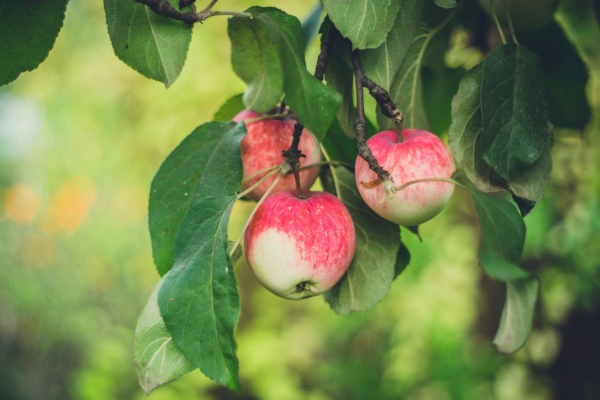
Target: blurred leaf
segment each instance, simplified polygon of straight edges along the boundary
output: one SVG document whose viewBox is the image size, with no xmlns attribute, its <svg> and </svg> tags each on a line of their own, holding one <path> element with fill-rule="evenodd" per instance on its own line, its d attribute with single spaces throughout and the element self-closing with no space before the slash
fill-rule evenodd
<svg viewBox="0 0 600 400">
<path fill-rule="evenodd" d="M 532 320 L 539 289 L 539 280 L 535 277 L 508 281 L 506 285 L 506 300 L 502 314 L 499 328 L 493 342 L 496 347 L 500 352 L 508 354 L 514 353 L 524 345 L 530 333 Z"/>
<path fill-rule="evenodd" d="M 424 106 L 430 131 L 439 136 L 448 130 L 452 120 L 451 115 L 451 104 L 453 97 L 457 92 L 460 80 L 462 78 L 460 70 L 451 69 L 444 66 L 442 62 L 438 68 L 432 69 L 427 67 L 422 69 L 422 74 L 423 92 L 427 94 L 427 101 L 424 102 Z"/>
<path fill-rule="evenodd" d="M 149 204 L 149 226 L 154 260 L 159 274 L 163 275 L 173 267 L 175 237 L 179 224 L 191 206 L 207 196 L 229 195 L 238 191 L 241 180 L 242 168 L 240 150 L 240 142 L 246 131 L 244 124 L 211 122 L 199 126 L 175 148 L 162 164 L 151 185 Z"/>
<path fill-rule="evenodd" d="M 147 7 L 132 0 L 104 0 L 107 26 L 112 45 L 116 56 L 133 69 L 148 78 L 162 82 L 167 88 L 172 85 L 181 72 L 186 59 L 192 35 L 192 29 L 184 23 L 156 14 Z M 178 10 L 178 0 L 168 0 Z"/>
<path fill-rule="evenodd" d="M 413 40 L 422 9 L 423 9 L 424 0 L 400 0 L 400 7 L 396 20 L 385 40 L 379 47 L 361 51 L 361 56 L 364 74 L 377 83 L 385 89 L 389 91 L 393 80 Z"/>
<path fill-rule="evenodd" d="M 321 3 L 317 2 L 312 11 L 307 18 L 302 21 L 301 25 L 302 35 L 304 45 L 305 49 L 311 41 L 315 37 L 319 30 L 321 15 L 323 8 Z"/>
<path fill-rule="evenodd" d="M 331 125 L 325 137 L 321 143 L 331 160 L 344 162 L 351 166 L 354 166 L 356 158 L 356 142 L 354 139 L 350 139 L 341 128 L 336 118 Z"/>
<path fill-rule="evenodd" d="M 231 121 L 239 113 L 245 109 L 243 98 L 244 94 L 240 93 L 229 98 L 219 109 L 214 115 L 213 120 L 217 121 L 226 122 Z"/>
<path fill-rule="evenodd" d="M 227 227 L 229 216 L 237 197 L 235 193 L 231 195 L 221 195 L 205 197 L 193 206 L 182 221 L 178 230 L 175 245 L 175 263 L 158 294 L 158 301 L 164 321 L 175 343 L 185 356 L 208 377 L 234 390 L 241 391 L 238 375 L 238 364 L 234 334 L 240 311 L 239 297 L 232 263 L 229 254 Z M 238 179 L 241 183 L 241 172 Z"/>
<path fill-rule="evenodd" d="M 283 71 L 275 43 L 270 39 L 268 28 L 258 20 L 241 17 L 233 17 L 228 20 L 228 32 L 231 42 L 231 62 L 234 71 L 248 86 L 243 98 L 246 108 L 261 113 L 270 111 L 273 107 L 279 103 L 283 95 Z"/>
<path fill-rule="evenodd" d="M 189 362 L 175 344 L 171 335 L 165 325 L 158 306 L 158 293 L 164 282 L 167 275 L 158 282 L 138 320 L 134 338 L 134 355 L 139 382 L 147 395 L 158 386 L 189 373 L 196 368 L 193 364 Z"/>
<path fill-rule="evenodd" d="M 400 1 L 378 0 L 349 0 L 345 1 L 327 0 L 322 0 L 324 7 L 329 17 L 344 37 L 349 38 L 355 49 L 375 48 L 383 43 L 395 20 L 399 10 L 400 5 Z"/>
<path fill-rule="evenodd" d="M 449 9 L 457 7 L 459 3 L 458 2 L 457 0 L 434 0 L 435 4 L 440 7 L 445 9 Z"/>
<path fill-rule="evenodd" d="M 482 158 L 482 139 L 481 90 L 482 64 L 478 64 L 466 73 L 460 82 L 458 90 L 452 101 L 452 122 L 450 126 L 448 140 L 451 151 L 456 161 L 463 169 L 467 177 L 476 188 L 484 192 L 492 192 L 504 190 L 504 181 Z"/>
<path fill-rule="evenodd" d="M 378 216 L 365 204 L 357 190 L 354 175 L 344 167 L 332 167 L 334 186 L 333 190 L 348 209 L 354 222 L 356 233 L 356 249 L 354 258 L 348 270 L 342 278 L 330 291 L 326 293 L 325 298 L 335 312 L 340 315 L 347 315 L 351 312 L 363 311 L 371 308 L 381 301 L 388 291 L 395 276 L 397 257 L 400 245 L 400 235 L 398 226 Z M 397 266 L 402 264 L 402 259 Z"/>
<path fill-rule="evenodd" d="M 499 175 L 508 180 L 535 162 L 542 155 L 548 136 L 546 106 L 546 98 L 543 80 L 543 75 L 538 57 L 527 49 L 517 44 L 507 44 L 494 49 L 487 57 L 483 63 L 481 90 L 481 107 L 483 128 L 482 139 L 483 158 Z"/>
<path fill-rule="evenodd" d="M 256 20 L 261 22 L 269 29 L 271 39 L 276 42 L 284 73 L 284 82 L 285 100 L 298 119 L 315 137 L 318 141 L 322 140 L 328 128 L 333 120 L 341 102 L 340 96 L 332 89 L 326 86 L 307 71 L 305 63 L 301 28 L 298 19 L 275 8 L 252 7 L 248 10 Z"/>
<path fill-rule="evenodd" d="M 355 137 L 354 125 L 357 113 L 353 103 L 354 81 L 354 76 L 352 68 L 344 61 L 343 54 L 349 51 L 346 45 L 346 41 L 339 37 L 334 44 L 330 60 L 327 66 L 325 77 L 327 82 L 327 85 L 341 95 L 342 103 L 341 107 L 337 110 L 336 117 L 338 124 L 347 137 L 351 138 Z"/>
<path fill-rule="evenodd" d="M 486 274 L 493 278 L 505 281 L 527 278 L 530 274 L 517 266 L 520 261 L 525 238 L 525 225 L 517 209 L 509 201 L 481 192 L 469 184 L 460 173 L 453 175 L 471 194 L 479 220 L 480 237 L 479 261 Z"/>
<path fill-rule="evenodd" d="M 422 93 L 422 86 L 420 73 L 422 65 L 424 53 L 434 33 L 421 31 L 415 36 L 397 73 L 391 85 L 389 93 L 391 99 L 403 113 L 404 117 L 404 126 L 413 128 L 428 129 L 428 125 L 423 104 Z M 381 130 L 390 129 L 394 127 L 392 121 L 378 112 L 378 122 Z"/>
<path fill-rule="evenodd" d="M 407 247 L 401 242 L 397 253 L 395 266 L 394 271 L 394 278 L 400 275 L 406 268 L 410 262 L 410 253 Z"/>
<path fill-rule="evenodd" d="M 59 32 L 62 27 L 68 0 L 43 1 L 29 0 L 0 0 L 0 50 L 0 86 L 15 80 L 22 72 L 34 70 L 38 65 L 44 61 L 53 47 Z"/>
</svg>

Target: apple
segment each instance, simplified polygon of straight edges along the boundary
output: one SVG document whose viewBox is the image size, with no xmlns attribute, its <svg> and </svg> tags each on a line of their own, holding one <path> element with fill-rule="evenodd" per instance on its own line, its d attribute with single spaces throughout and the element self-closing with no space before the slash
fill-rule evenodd
<svg viewBox="0 0 600 400">
<path fill-rule="evenodd" d="M 453 159 L 448 147 L 435 135 L 426 131 L 415 129 L 402 129 L 403 140 L 399 143 L 397 130 L 389 130 L 378 133 L 366 141 L 372 153 L 382 167 L 389 172 L 393 179 L 395 188 L 411 181 L 427 178 L 450 178 L 455 170 Z M 369 167 L 366 161 L 358 157 L 355 164 L 355 176 L 358 189 L 363 199 L 370 208 L 385 219 L 404 226 L 416 226 L 436 216 L 448 202 L 454 190 L 454 185 L 448 182 L 436 181 L 416 183 L 396 191 L 390 197 L 382 183 L 375 186 L 368 184 L 376 181 L 378 177 Z"/>
<path fill-rule="evenodd" d="M 304 198 L 297 197 L 295 190 L 278 192 L 267 197 L 255 212 L 245 233 L 244 244 L 246 259 L 251 270 L 261 284 L 274 294 L 287 299 L 301 299 L 321 294 L 333 287 L 345 273 L 353 258 L 356 243 L 355 228 L 349 212 L 341 201 L 333 195 L 325 192 L 303 191 Z"/>
<path fill-rule="evenodd" d="M 243 177 L 244 181 L 241 190 L 246 190 L 259 181 L 267 172 L 255 175 L 258 172 L 270 167 L 281 165 L 284 160 L 281 153 L 291 146 L 293 130 L 296 120 L 290 117 L 282 120 L 278 119 L 267 119 L 246 124 L 247 133 L 241 142 L 241 154 L 244 172 Z M 299 149 L 307 156 L 300 158 L 300 167 L 319 162 L 321 158 L 320 148 L 313 136 L 304 128 L 299 144 Z M 319 168 L 308 168 L 300 172 L 300 184 L 303 189 L 309 189 L 318 177 Z M 257 201 L 263 196 L 276 178 L 275 174 L 258 186 L 246 196 L 251 199 Z M 283 175 L 271 193 L 296 188 L 293 174 Z M 252 111 L 243 111 L 233 119 L 237 122 L 264 116 Z"/>
</svg>

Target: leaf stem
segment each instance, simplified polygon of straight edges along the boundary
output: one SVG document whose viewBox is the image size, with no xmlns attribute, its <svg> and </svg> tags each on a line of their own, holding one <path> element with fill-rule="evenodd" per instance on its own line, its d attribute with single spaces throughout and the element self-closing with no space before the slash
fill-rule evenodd
<svg viewBox="0 0 600 400">
<path fill-rule="evenodd" d="M 450 178 L 421 178 L 423 179 L 418 179 L 407 182 L 395 188 L 396 191 L 400 191 L 414 184 L 426 182 L 445 182 L 454 184 L 462 187 L 463 185 L 455 180 Z"/>
<path fill-rule="evenodd" d="M 260 206 L 269 195 L 273 189 L 277 184 L 281 178 L 281 173 L 274 181 L 261 198 L 257 203 L 256 207 L 253 210 L 247 220 L 245 225 L 242 230 L 240 234 L 233 245 L 229 253 L 230 257 L 232 256 L 240 243 L 242 238 L 244 235 L 253 217 Z"/>
<path fill-rule="evenodd" d="M 512 39 L 515 44 L 519 44 L 514 30 L 510 13 L 506 0 L 502 0 L 504 7 L 505 12 L 511 36 Z"/>
<path fill-rule="evenodd" d="M 249 193 L 261 184 L 266 180 L 272 176 L 278 173 L 281 176 L 286 174 L 280 172 L 281 169 L 281 165 L 279 168 L 270 172 L 264 176 L 258 181 L 254 184 L 244 191 L 238 194 L 238 199 L 239 199 L 243 197 Z M 276 179 L 277 182 L 280 179 Z"/>
<path fill-rule="evenodd" d="M 490 7 L 494 21 L 496 25 L 501 38 L 503 44 L 506 44 L 506 39 L 502 28 L 497 15 L 495 11 L 494 4 L 494 0 L 490 0 Z"/>
</svg>

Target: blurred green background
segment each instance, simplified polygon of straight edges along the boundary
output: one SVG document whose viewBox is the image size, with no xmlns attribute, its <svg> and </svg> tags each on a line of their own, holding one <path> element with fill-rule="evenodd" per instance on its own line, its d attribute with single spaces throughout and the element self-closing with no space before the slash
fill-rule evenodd
<svg viewBox="0 0 600 400">
<path fill-rule="evenodd" d="M 159 276 L 154 269 L 147 226 L 147 196 L 150 183 L 162 160 L 195 127 L 208 121 L 226 99 L 244 90 L 244 84 L 231 72 L 225 18 L 213 18 L 196 28 L 185 69 L 170 90 L 137 74 L 114 56 L 106 29 L 102 3 L 72 0 L 55 47 L 41 67 L 0 90 L 0 399 L 141 399 L 146 397 L 138 384 L 131 352 L 136 321 Z M 402 235 L 413 256 L 409 268 L 397 279 L 385 300 L 369 312 L 338 318 L 320 297 L 299 302 L 283 301 L 259 286 L 242 261 L 236 267 L 242 299 L 242 314 L 237 332 L 241 380 L 246 393 L 236 394 L 213 383 L 197 371 L 154 391 L 149 399 L 422 399 L 600 399 L 600 191 L 599 88 L 600 56 L 597 27 L 562 18 L 586 59 L 591 78 L 587 93 L 593 109 L 592 121 L 583 132 L 557 129 L 553 151 L 554 169 L 546 196 L 526 219 L 528 229 L 523 264 L 543 279 L 532 335 L 525 348 L 511 356 L 498 355 L 490 344 L 498 324 L 504 293 L 503 286 L 484 277 L 476 264 L 477 232 L 471 204 L 459 189 L 443 214 L 421 227 L 422 243 L 406 230 Z M 274 5 L 302 19 L 309 13 L 314 3 L 269 1 L 260 5 Z M 254 204 L 241 202 L 235 209 L 230 231 L 235 238 Z M 243 10 L 251 1 L 220 2 L 221 9 Z M 317 50 L 311 46 L 307 65 L 313 65 Z"/>
</svg>

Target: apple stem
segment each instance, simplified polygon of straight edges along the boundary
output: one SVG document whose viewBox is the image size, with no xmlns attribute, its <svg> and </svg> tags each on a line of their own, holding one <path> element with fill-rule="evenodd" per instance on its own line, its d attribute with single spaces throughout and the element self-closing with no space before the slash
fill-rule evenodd
<svg viewBox="0 0 600 400">
<path fill-rule="evenodd" d="M 356 133 L 357 151 L 358 155 L 366 161 L 370 169 L 374 171 L 382 182 L 387 183 L 394 182 L 389 172 L 380 166 L 377 160 L 373 155 L 369 147 L 366 143 L 366 120 L 364 110 L 363 83 L 364 75 L 360 59 L 360 54 L 358 50 L 352 51 L 351 45 L 350 43 L 351 56 L 355 78 L 357 102 L 357 115 L 354 127 Z"/>
<path fill-rule="evenodd" d="M 230 257 L 232 257 L 240 243 L 242 238 L 244 235 L 254 215 L 260 206 L 263 202 L 269 195 L 273 189 L 277 184 L 281 178 L 281 174 L 276 177 L 276 178 L 258 202 L 248 218 L 245 225 L 242 230 L 240 234 L 231 248 L 229 253 Z M 265 176 L 263 180 L 266 178 Z"/>
</svg>

